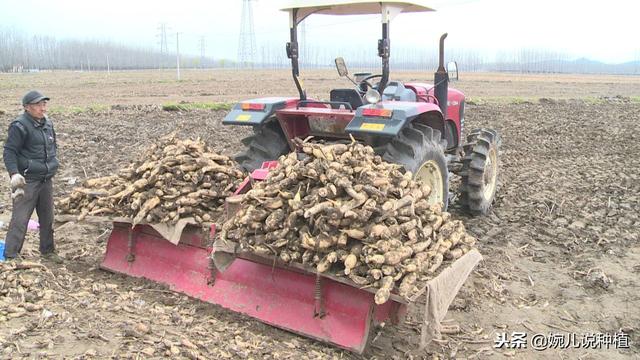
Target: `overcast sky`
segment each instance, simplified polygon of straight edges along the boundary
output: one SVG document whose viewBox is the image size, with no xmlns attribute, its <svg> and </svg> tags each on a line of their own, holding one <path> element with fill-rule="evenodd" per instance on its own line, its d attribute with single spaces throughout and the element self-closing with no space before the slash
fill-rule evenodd
<svg viewBox="0 0 640 360">
<path fill-rule="evenodd" d="M 392 51 L 403 48 L 436 48 L 440 33 L 448 32 L 447 46 L 453 48 L 468 48 L 494 54 L 502 50 L 535 49 L 563 52 L 572 57 L 586 57 L 604 62 L 617 63 L 640 59 L 640 27 L 638 19 L 640 12 L 640 0 L 581 1 L 577 0 L 543 0 L 529 1 L 507 0 L 435 0 L 430 2 L 437 12 L 399 15 L 391 24 Z M 50 35 L 58 39 L 98 39 L 159 49 L 158 26 L 165 22 L 169 28 L 169 50 L 175 51 L 175 33 L 180 31 L 180 46 L 183 53 L 200 54 L 199 39 L 205 36 L 205 52 L 208 57 L 236 59 L 242 11 L 242 0 L 210 1 L 185 0 L 177 1 L 116 0 L 102 1 L 72 0 L 59 1 L 25 0 L 0 0 L 0 26 L 17 30 L 27 34 Z M 337 57 L 341 48 L 352 47 L 367 49 L 375 53 L 376 41 L 380 36 L 379 16 L 336 17 L 322 15 L 306 19 L 306 41 L 311 46 L 336 49 Z M 278 10 L 285 1 L 257 0 L 252 3 L 257 49 L 276 46 L 284 52 L 284 44 L 288 38 L 288 22 L 286 13 Z"/>
</svg>

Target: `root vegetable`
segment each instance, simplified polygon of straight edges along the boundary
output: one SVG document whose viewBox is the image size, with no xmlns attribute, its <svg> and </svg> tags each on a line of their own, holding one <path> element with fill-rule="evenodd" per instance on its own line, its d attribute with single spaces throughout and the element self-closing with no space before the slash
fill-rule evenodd
<svg viewBox="0 0 640 360">
<path fill-rule="evenodd" d="M 285 217 L 285 213 L 282 209 L 278 209 L 273 212 L 269 215 L 267 217 L 265 220 L 265 228 L 267 231 L 271 231 L 277 229 L 282 223 Z"/>
<path fill-rule="evenodd" d="M 304 212 L 304 217 L 307 218 L 317 215 L 317 214 L 326 210 L 332 207 L 332 203 L 328 201 L 327 201 L 316 205 L 312 207 Z"/>
<path fill-rule="evenodd" d="M 425 251 L 429 246 L 432 242 L 431 239 L 428 239 L 428 240 L 416 243 L 411 245 L 412 249 L 414 253 L 419 253 Z"/>
<path fill-rule="evenodd" d="M 384 275 L 380 269 L 370 269 L 368 273 L 376 280 L 380 280 L 383 276 Z"/>
<path fill-rule="evenodd" d="M 444 254 L 446 259 L 451 260 L 460 258 L 464 253 L 463 249 L 461 248 L 454 248 L 456 249 L 452 249 Z"/>
<path fill-rule="evenodd" d="M 358 143 L 336 145 L 325 145 L 293 139 L 294 145 L 308 155 L 299 158 L 294 153 L 279 158 L 280 166 L 271 171 L 266 181 L 253 183 L 253 189 L 243 196 L 242 207 L 223 227 L 222 238 L 240 242 L 242 249 L 257 248 L 256 240 L 261 236 L 266 247 L 282 260 L 299 262 L 320 273 L 333 273 L 342 270 L 349 280 L 359 286 L 378 288 L 376 301 L 382 303 L 388 300 L 394 286 L 402 287 L 402 296 L 406 296 L 415 289 L 417 282 L 426 280 L 436 275 L 444 260 L 455 257 L 469 250 L 475 239 L 467 236 L 461 222 L 453 219 L 438 205 L 429 205 L 427 197 L 431 190 L 428 185 L 418 183 L 399 165 L 386 163 L 378 156 L 373 156 L 373 149 Z M 173 187 L 193 187 L 192 184 L 172 182 Z M 331 266 L 339 260 L 340 266 Z"/>
<path fill-rule="evenodd" d="M 105 187 L 109 185 L 113 180 L 117 179 L 117 176 L 113 175 L 109 175 L 111 176 L 99 177 L 101 178 L 88 179 L 84 182 L 84 186 L 88 188 L 103 187 Z"/>
<path fill-rule="evenodd" d="M 366 262 L 369 264 L 377 265 L 381 265 L 385 263 L 385 255 L 376 254 L 371 256 L 366 259 Z"/>
<path fill-rule="evenodd" d="M 419 272 L 423 272 L 428 268 L 429 264 L 429 260 L 431 256 L 426 252 L 422 252 L 415 255 L 412 260 L 413 264 L 415 264 L 417 269 L 416 271 Z"/>
<path fill-rule="evenodd" d="M 352 253 L 352 254 L 347 255 L 347 256 L 344 261 L 344 265 L 345 269 L 344 271 L 346 275 L 350 275 L 349 274 L 353 268 L 357 265 L 357 259 L 358 259 L 356 255 Z"/>
<path fill-rule="evenodd" d="M 431 225 L 432 229 L 436 231 L 438 231 L 443 223 L 443 218 L 440 216 L 434 215 L 433 218 Z"/>
<path fill-rule="evenodd" d="M 283 200 L 280 198 L 276 198 L 270 200 L 265 203 L 265 207 L 268 209 L 274 210 L 276 209 L 280 209 L 284 204 Z"/>
<path fill-rule="evenodd" d="M 302 236 L 301 246 L 307 249 L 312 250 L 316 249 L 320 250 L 327 249 L 334 243 L 333 238 L 326 234 L 319 234 L 318 236 L 314 237 L 307 233 L 303 233 Z"/>
<path fill-rule="evenodd" d="M 111 215 L 132 218 L 132 222 L 138 223 L 142 221 L 163 221 L 175 223 L 179 217 L 192 216 L 199 222 L 211 221 L 211 213 L 221 212 L 224 199 L 245 176 L 232 167 L 236 166 L 226 157 L 210 153 L 203 142 L 176 139 L 173 135 L 159 140 L 164 144 L 151 146 L 143 155 L 142 159 L 117 172 L 117 174 L 86 180 L 83 188 L 74 189 L 70 196 L 56 202 L 56 208 L 63 213 L 81 214 L 82 218 L 87 215 Z M 222 173 L 203 174 L 199 166 L 205 164 L 210 166 L 216 163 Z M 183 149 L 188 153 L 170 152 L 164 153 L 168 149 Z M 212 185 L 212 178 L 223 179 Z M 156 198 L 160 199 L 160 204 L 156 204 Z"/>
<path fill-rule="evenodd" d="M 339 234 L 337 244 L 339 246 L 344 247 L 347 245 L 348 241 L 348 236 L 345 232 Z"/>
<path fill-rule="evenodd" d="M 392 276 L 396 274 L 395 267 L 393 266 L 387 265 L 383 265 L 381 268 L 382 271 L 384 275 L 388 276 Z"/>
<path fill-rule="evenodd" d="M 394 278 L 389 276 L 384 276 L 381 281 L 381 285 L 374 297 L 375 303 L 379 305 L 383 304 L 388 301 L 394 284 Z"/>
<path fill-rule="evenodd" d="M 440 253 L 438 253 L 434 256 L 433 261 L 433 262 L 431 266 L 427 271 L 429 273 L 433 273 L 441 266 L 443 259 L 443 255 Z"/>
<path fill-rule="evenodd" d="M 418 276 L 415 272 L 411 272 L 405 276 L 400 284 L 398 291 L 399 295 L 405 297 L 406 297 L 410 294 L 413 289 L 418 277 Z"/>
<path fill-rule="evenodd" d="M 390 233 L 389 229 L 386 225 L 382 224 L 376 224 L 372 226 L 371 227 L 369 231 L 369 235 L 374 238 L 388 238 L 390 237 Z"/>
<path fill-rule="evenodd" d="M 375 243 L 375 248 L 376 246 L 377 250 L 384 254 L 385 253 L 389 252 L 391 249 L 391 245 L 390 241 L 386 240 L 380 240 Z"/>
<path fill-rule="evenodd" d="M 361 240 L 365 238 L 365 232 L 361 230 L 357 229 L 347 229 L 345 230 L 341 230 L 341 232 L 354 239 Z"/>
<path fill-rule="evenodd" d="M 133 225 L 135 225 L 139 223 L 144 219 L 147 214 L 147 213 L 160 204 L 161 201 L 159 197 L 153 197 L 145 202 L 142 206 L 140 210 L 133 220 Z"/>
<path fill-rule="evenodd" d="M 385 264 L 394 266 L 398 264 L 402 261 L 410 257 L 413 253 L 413 249 L 408 246 L 404 246 L 399 249 L 387 252 L 384 256 L 384 262 Z"/>
<path fill-rule="evenodd" d="M 368 284 L 366 277 L 359 276 L 352 273 L 349 273 L 347 277 L 357 285 L 363 286 Z"/>
</svg>

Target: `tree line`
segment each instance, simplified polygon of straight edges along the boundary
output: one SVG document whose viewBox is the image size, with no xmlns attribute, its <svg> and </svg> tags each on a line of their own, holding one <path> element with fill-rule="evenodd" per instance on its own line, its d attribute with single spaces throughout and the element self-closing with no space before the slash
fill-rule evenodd
<svg viewBox="0 0 640 360">
<path fill-rule="evenodd" d="M 94 40 L 60 40 L 47 36 L 28 36 L 16 30 L 0 29 L 0 72 L 9 72 L 49 70 L 87 70 L 120 70 L 137 69 L 168 68 L 176 66 L 176 54 L 162 53 L 150 48 L 129 46 L 108 41 Z M 213 67 L 217 65 L 213 59 L 190 56 L 181 56 L 181 66 L 188 67 Z"/>
<path fill-rule="evenodd" d="M 176 53 L 163 53 L 150 47 L 134 47 L 109 41 L 93 40 L 61 40 L 48 36 L 30 36 L 18 31 L 0 28 L 0 72 L 13 72 L 55 70 L 89 71 L 96 70 L 120 70 L 166 68 L 173 68 L 177 66 Z M 446 55 L 448 61 L 456 61 L 460 70 L 465 72 L 486 71 L 531 73 L 585 73 L 640 74 L 640 50 L 636 61 L 614 65 L 582 59 L 573 59 L 566 53 L 536 49 L 524 49 L 504 51 L 492 54 L 476 50 L 464 49 L 448 49 Z M 343 56 L 351 69 L 375 71 L 380 68 L 380 61 L 374 49 L 310 47 L 301 44 L 300 55 L 300 64 L 302 68 L 328 68 L 333 66 L 333 59 L 337 56 Z M 434 71 L 439 63 L 437 49 L 413 49 L 404 47 L 392 48 L 391 65 L 393 69 Z M 290 66 L 290 61 L 286 56 L 283 44 L 266 44 L 257 49 L 252 63 L 242 65 L 254 68 L 286 68 Z M 234 60 L 188 55 L 180 55 L 180 64 L 181 68 L 215 68 L 240 67 Z"/>
</svg>

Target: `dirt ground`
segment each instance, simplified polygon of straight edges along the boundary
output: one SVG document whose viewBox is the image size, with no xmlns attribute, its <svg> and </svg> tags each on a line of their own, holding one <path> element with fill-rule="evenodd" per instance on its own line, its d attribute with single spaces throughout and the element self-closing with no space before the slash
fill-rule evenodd
<svg viewBox="0 0 640 360">
<path fill-rule="evenodd" d="M 55 97 L 51 105 L 52 110 L 81 110 L 85 108 L 102 108 L 114 105 L 159 105 L 171 102 L 232 102 L 265 96 L 298 96 L 290 70 L 247 70 L 243 72 L 234 70 L 181 70 L 181 81 L 177 81 L 175 70 L 154 71 L 94 72 L 54 72 L 11 74 L 0 74 L 0 110 L 11 112 L 20 110 L 20 99 L 28 88 L 36 88 Z M 616 96 L 635 97 L 636 102 L 640 101 L 638 88 L 640 81 L 639 76 L 547 74 L 464 73 L 461 68 L 460 80 L 452 83 L 453 87 L 463 90 L 468 98 L 478 101 L 509 102 L 527 100 L 536 101 L 540 98 L 567 99 L 582 99 L 593 100 L 603 96 Z M 301 77 L 310 97 L 328 100 L 330 88 L 348 88 L 353 85 L 345 78 L 339 78 L 335 69 L 306 71 L 302 68 Z M 433 83 L 433 72 L 396 72 L 390 77 L 403 81 Z M 352 69 L 353 74 L 359 69 Z"/>
<path fill-rule="evenodd" d="M 431 351 L 417 351 L 420 327 L 419 306 L 411 307 L 406 321 L 398 326 L 387 326 L 378 331 L 369 349 L 360 356 L 277 329 L 251 319 L 170 291 L 156 284 L 99 270 L 109 232 L 109 225 L 65 223 L 55 225 L 58 251 L 66 260 L 62 266 L 39 260 L 36 232 L 29 232 L 22 255 L 36 266 L 26 270 L 12 270 L 9 263 L 0 263 L 0 358 L 279 358 L 302 359 L 330 358 L 403 359 L 407 358 L 550 359 L 640 359 L 640 269 L 640 101 L 640 77 L 470 74 L 455 85 L 472 99 L 466 111 L 466 128 L 491 127 L 499 131 L 502 138 L 499 190 L 493 209 L 487 217 L 470 218 L 452 204 L 452 215 L 463 220 L 469 232 L 479 238 L 478 247 L 484 258 L 465 284 L 448 312 L 447 323 L 460 325 L 460 332 L 445 335 Z M 51 106 L 59 141 L 61 168 L 56 178 L 56 196 L 66 194 L 81 180 L 108 174 L 122 167 L 161 136 L 177 128 L 184 137 L 201 137 L 218 152 L 231 155 L 239 151 L 247 129 L 220 125 L 225 112 L 201 110 L 168 113 L 158 106 L 170 101 L 230 101 L 270 95 L 296 95 L 287 71 L 242 72 L 184 72 L 184 81 L 176 83 L 169 72 L 0 74 L 0 122 L 5 128 L 18 113 L 20 96 L 33 85 L 52 97 Z M 585 346 L 535 351 L 530 343 L 536 334 L 547 336 L 575 334 L 577 341 L 596 333 L 601 335 L 601 349 Z M 348 87 L 332 72 L 314 72 L 306 82 L 312 96 L 326 99 L 330 87 Z M 0 234 L 4 238 L 11 209 L 7 183 L 0 184 L 0 220 L 4 221 Z M 519 333 L 527 333 L 527 349 L 493 347 L 501 333 L 511 340 Z M 400 73 L 402 80 L 418 79 L 418 74 Z M 607 347 L 605 335 L 617 340 Z M 17 302 L 34 304 L 17 308 Z"/>
</svg>

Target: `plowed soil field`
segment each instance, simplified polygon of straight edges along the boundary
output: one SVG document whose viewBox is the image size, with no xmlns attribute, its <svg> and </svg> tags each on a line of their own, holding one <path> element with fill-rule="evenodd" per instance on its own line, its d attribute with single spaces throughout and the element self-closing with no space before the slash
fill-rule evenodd
<svg viewBox="0 0 640 360">
<path fill-rule="evenodd" d="M 409 358 L 548 359 L 640 359 L 640 77 L 470 74 L 453 86 L 468 94 L 465 128 L 492 127 L 502 135 L 499 188 L 492 211 L 485 217 L 468 217 L 453 203 L 450 210 L 479 240 L 477 247 L 484 257 L 449 308 L 445 324 L 460 326 L 427 350 L 417 350 L 420 337 L 420 304 L 411 307 L 403 324 L 374 329 L 373 341 L 364 355 L 356 355 L 261 323 L 255 320 L 171 291 L 157 284 L 99 270 L 110 228 L 110 224 L 56 223 L 56 248 L 65 260 L 61 266 L 39 259 L 37 232 L 29 231 L 22 254 L 30 268 L 16 271 L 11 263 L 0 263 L 0 358 L 184 358 L 321 359 L 328 358 L 405 359 Z M 182 137 L 200 137 L 219 153 L 232 155 L 243 149 L 239 139 L 248 134 L 248 128 L 222 126 L 223 110 L 163 111 L 162 105 L 169 102 L 231 102 L 254 97 L 297 94 L 287 71 L 186 71 L 179 83 L 167 72 L 0 74 L 0 124 L 5 128 L 20 111 L 19 100 L 28 89 L 36 87 L 52 98 L 50 106 L 58 137 L 61 168 L 55 180 L 56 196 L 67 194 L 84 179 L 109 174 L 137 158 L 144 148 L 176 128 Z M 310 73 L 306 81 L 311 96 L 326 100 L 330 88 L 350 86 L 329 70 Z M 11 211 L 8 177 L 0 186 L 0 237 L 4 237 Z M 398 73 L 399 79 L 431 82 L 415 73 Z M 518 347 L 518 338 L 525 336 L 525 348 Z"/>
</svg>

